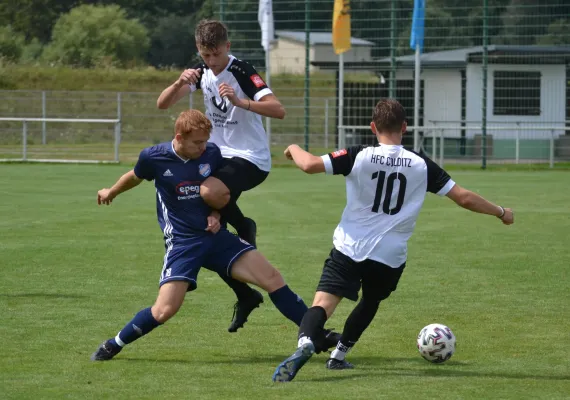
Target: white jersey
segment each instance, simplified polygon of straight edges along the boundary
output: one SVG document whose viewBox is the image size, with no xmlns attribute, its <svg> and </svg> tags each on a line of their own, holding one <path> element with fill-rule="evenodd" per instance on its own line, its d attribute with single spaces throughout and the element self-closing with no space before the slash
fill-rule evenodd
<svg viewBox="0 0 570 400">
<path fill-rule="evenodd" d="M 224 70 L 217 76 L 203 63 L 196 65 L 192 69 L 201 69 L 201 76 L 196 85 L 189 85 L 192 92 L 198 89 L 203 91 L 206 114 L 212 123 L 213 127 L 210 141 L 218 145 L 224 158 L 240 157 L 250 161 L 263 171 L 269 172 L 271 168 L 271 155 L 265 130 L 260 115 L 232 105 L 227 98 L 222 99 L 219 94 L 218 86 L 224 82 L 233 88 L 238 98 L 248 98 L 252 101 L 257 101 L 272 92 L 250 64 L 230 56 L 228 64 Z"/>
<path fill-rule="evenodd" d="M 369 259 L 383 263 L 393 268 L 398 268 L 407 261 L 407 243 L 413 232 L 421 208 L 428 191 L 443 196 L 447 194 L 455 184 L 448 174 L 428 157 L 409 151 L 398 145 L 382 145 L 372 147 L 358 146 L 340 150 L 322 156 L 327 174 L 343 174 L 346 178 L 347 203 L 333 237 L 334 247 L 340 252 L 358 262 Z"/>
</svg>

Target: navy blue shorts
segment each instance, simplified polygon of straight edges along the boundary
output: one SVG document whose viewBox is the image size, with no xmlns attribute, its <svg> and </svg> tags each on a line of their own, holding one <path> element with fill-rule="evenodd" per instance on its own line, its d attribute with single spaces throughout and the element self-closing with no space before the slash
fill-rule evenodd
<svg viewBox="0 0 570 400">
<path fill-rule="evenodd" d="M 175 238 L 167 243 L 162 272 L 160 277 L 159 286 L 170 281 L 185 281 L 189 283 L 188 292 L 197 288 L 197 277 L 201 267 L 206 268 L 215 272 L 231 276 L 231 268 L 233 264 L 243 253 L 255 249 L 254 246 L 244 241 L 234 234 L 224 229 L 213 235 L 207 235 L 190 239 L 183 239 Z"/>
</svg>

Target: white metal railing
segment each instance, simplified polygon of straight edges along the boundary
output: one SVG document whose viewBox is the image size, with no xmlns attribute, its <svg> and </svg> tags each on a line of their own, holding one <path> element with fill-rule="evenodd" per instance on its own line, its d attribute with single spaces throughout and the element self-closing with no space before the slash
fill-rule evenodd
<svg viewBox="0 0 570 400">
<path fill-rule="evenodd" d="M 555 154 L 555 142 L 556 132 L 570 132 L 570 127 L 562 125 L 564 122 L 557 123 L 560 125 L 554 126 L 552 122 L 548 125 L 547 123 L 541 123 L 511 122 L 511 126 L 507 126 L 507 122 L 500 125 L 493 125 L 489 124 L 484 128 L 488 131 L 511 131 L 515 132 L 515 163 L 519 165 L 520 159 L 520 143 L 522 131 L 549 131 L 549 165 L 553 169 Z M 444 155 L 445 131 L 453 131 L 464 130 L 479 131 L 483 130 L 483 125 L 467 124 L 463 125 L 459 124 L 452 125 L 445 121 L 440 121 L 450 125 L 444 126 L 437 126 L 437 124 L 433 124 L 425 126 L 417 126 L 418 130 L 432 134 L 430 135 L 424 134 L 423 140 L 420 144 L 420 148 L 424 149 L 423 142 L 427 137 L 431 137 L 432 141 L 432 157 L 435 161 L 439 158 L 438 163 L 443 166 L 444 160 Z M 344 125 L 346 126 L 339 126 L 339 132 L 344 132 L 347 138 L 355 134 L 356 130 L 370 130 L 370 126 L 366 126 Z M 416 127 L 408 125 L 407 129 L 412 132 Z M 346 135 L 347 131 L 352 131 L 350 135 Z M 439 149 L 439 155 L 437 154 Z"/>
<path fill-rule="evenodd" d="M 29 159 L 27 146 L 28 136 L 28 122 L 42 122 L 42 124 L 49 122 L 83 123 L 114 124 L 114 162 L 119 162 L 119 149 L 121 138 L 121 119 L 79 119 L 57 118 L 22 118 L 0 117 L 0 121 L 13 122 L 22 122 L 22 156 L 21 160 L 15 159 L 0 160 L 1 161 L 29 161 L 52 162 L 78 162 L 87 163 L 91 162 L 96 163 L 102 161 L 96 160 L 68 160 L 46 159 Z"/>
</svg>

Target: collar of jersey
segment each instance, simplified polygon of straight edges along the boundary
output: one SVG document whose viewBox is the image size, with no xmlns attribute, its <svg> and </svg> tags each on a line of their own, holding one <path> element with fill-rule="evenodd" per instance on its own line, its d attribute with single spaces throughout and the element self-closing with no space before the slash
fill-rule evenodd
<svg viewBox="0 0 570 400">
<path fill-rule="evenodd" d="M 185 163 L 186 163 L 191 159 L 185 159 L 179 155 L 177 153 L 174 148 L 174 139 L 171 143 L 172 152 L 181 160 Z"/>
<path fill-rule="evenodd" d="M 235 58 L 234 56 L 230 54 L 229 56 L 229 60 L 227 64 L 223 70 L 217 75 L 214 74 L 212 70 L 212 76 L 216 79 L 218 79 L 224 72 L 228 71 Z"/>
<path fill-rule="evenodd" d="M 397 145 L 389 144 L 377 143 L 374 147 L 386 146 L 389 147 L 403 147 L 403 145 L 401 144 Z"/>
</svg>

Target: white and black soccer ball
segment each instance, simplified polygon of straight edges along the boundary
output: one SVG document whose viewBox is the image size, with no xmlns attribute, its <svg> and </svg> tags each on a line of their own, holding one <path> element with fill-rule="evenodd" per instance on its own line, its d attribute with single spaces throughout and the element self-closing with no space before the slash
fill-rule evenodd
<svg viewBox="0 0 570 400">
<path fill-rule="evenodd" d="M 442 363 L 451 358 L 455 351 L 456 343 L 456 338 L 450 328 L 445 325 L 436 323 L 425 326 L 419 333 L 417 339 L 417 347 L 422 357 L 428 361 L 434 363 Z"/>
</svg>

